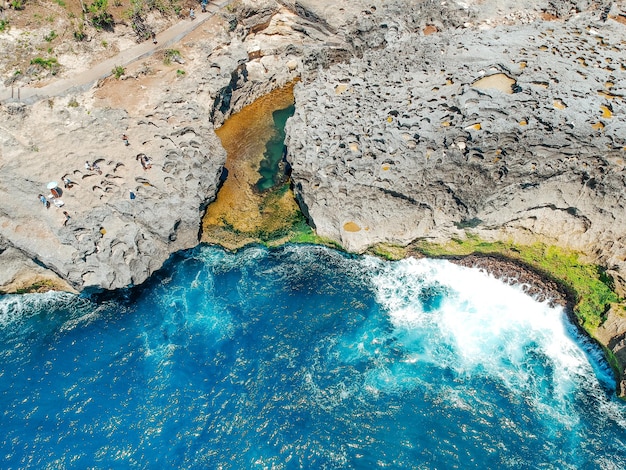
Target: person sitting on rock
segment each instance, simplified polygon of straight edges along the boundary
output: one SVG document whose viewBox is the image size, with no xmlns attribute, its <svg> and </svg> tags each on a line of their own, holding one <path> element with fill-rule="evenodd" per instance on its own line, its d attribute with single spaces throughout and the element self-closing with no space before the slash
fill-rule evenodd
<svg viewBox="0 0 626 470">
<path fill-rule="evenodd" d="M 71 218 L 68 212 L 67 211 L 63 211 L 63 213 L 65 217 L 65 220 L 63 224 L 65 227 Z"/>
<path fill-rule="evenodd" d="M 122 137 L 122 139 L 125 145 L 128 146 L 130 145 L 129 142 L 128 138 L 126 134 L 123 134 Z"/>
<path fill-rule="evenodd" d="M 142 163 L 143 166 L 146 170 L 151 168 L 151 161 L 149 157 L 145 155 L 144 155 Z"/>
<path fill-rule="evenodd" d="M 209 0 L 202 0 L 201 5 L 203 14 L 205 12 L 206 12 L 208 1 Z"/>
<path fill-rule="evenodd" d="M 62 177 L 62 180 L 66 189 L 70 189 L 73 187 L 74 183 L 66 176 Z"/>
<path fill-rule="evenodd" d="M 45 197 L 43 194 L 39 194 L 38 197 L 40 201 L 43 205 L 44 207 L 48 208 L 50 207 L 50 203 L 49 202 Z"/>
<path fill-rule="evenodd" d="M 136 156 L 136 160 L 139 160 L 141 164 L 143 169 L 146 170 L 151 168 L 151 162 L 149 158 L 143 153 L 141 153 Z"/>
<path fill-rule="evenodd" d="M 97 163 L 98 162 L 94 162 L 92 165 L 92 170 L 97 171 L 101 176 L 102 172 Z"/>
<path fill-rule="evenodd" d="M 190 8 L 190 19 L 193 20 L 195 19 L 195 13 L 193 9 L 194 8 Z"/>
<path fill-rule="evenodd" d="M 92 171 L 93 169 L 92 165 L 87 161 L 85 163 L 85 169 L 88 171 Z"/>
</svg>

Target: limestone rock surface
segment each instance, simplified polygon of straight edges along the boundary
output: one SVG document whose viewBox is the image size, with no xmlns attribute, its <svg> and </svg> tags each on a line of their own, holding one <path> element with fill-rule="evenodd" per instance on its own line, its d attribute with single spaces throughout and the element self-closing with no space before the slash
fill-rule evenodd
<svg viewBox="0 0 626 470">
<path fill-rule="evenodd" d="M 418 10 L 433 2 L 416 3 L 414 16 L 379 19 L 378 28 L 385 31 L 385 48 L 365 50 L 361 56 L 319 71 L 315 79 L 296 86 L 296 114 L 288 123 L 287 144 L 296 194 L 317 232 L 358 253 L 378 242 L 405 244 L 418 238 L 441 240 L 475 234 L 486 239 L 531 243 L 539 240 L 588 253 L 589 259 L 608 267 L 623 295 L 626 270 L 625 177 L 626 141 L 626 77 L 624 63 L 626 26 L 615 19 L 622 11 L 615 3 L 609 11 L 599 8 L 577 13 L 578 3 L 550 14 L 565 16 L 557 21 L 542 21 L 540 14 L 552 8 L 545 1 L 534 17 L 526 10 L 528 22 L 490 24 L 484 19 L 478 26 L 471 10 L 451 5 L 449 13 L 437 9 L 437 14 L 460 27 L 425 35 L 427 12 Z M 474 2 L 483 9 L 495 2 Z M 471 24 L 463 24 L 464 11 Z"/>
<path fill-rule="evenodd" d="M 104 79 L 87 92 L 72 88 L 30 105 L 17 98 L 0 104 L 0 194 L 5 202 L 0 211 L 0 261 L 3 266 L 0 289 L 12 291 L 34 281 L 53 280 L 56 285 L 69 290 L 113 289 L 143 282 L 172 252 L 193 246 L 198 242 L 201 216 L 206 206 L 215 198 L 226 153 L 213 132 L 225 119 L 259 97 L 328 61 L 328 49 L 345 50 L 346 45 L 328 46 L 333 28 L 321 24 L 307 13 L 312 6 L 243 0 L 220 12 L 173 47 L 174 61 L 162 50 L 125 68 L 120 80 Z M 80 57 L 91 45 L 93 54 L 101 52 L 99 43 L 115 43 L 115 47 L 132 44 L 123 28 L 119 39 L 109 35 L 83 44 L 70 69 L 70 58 L 64 55 L 59 73 L 65 81 L 90 65 Z M 9 34 L 0 36 L 0 51 L 12 52 L 16 36 L 30 36 L 13 24 Z M 46 185 L 53 180 L 60 184 L 62 207 L 55 206 Z M 21 76 L 15 86 L 37 86 L 41 83 Z M 151 168 L 144 170 L 137 156 L 144 154 L 151 159 Z M 52 205 L 47 210 L 37 197 L 42 193 Z M 98 163 L 99 171 L 85 169 L 85 162 Z M 63 176 L 74 182 L 71 188 L 63 188 Z M 123 133 L 129 137 L 129 147 L 122 140 Z M 55 78 L 46 76 L 43 84 Z"/>
<path fill-rule="evenodd" d="M 113 289 L 141 283 L 165 261 L 171 252 L 197 245 L 201 212 L 215 195 L 225 155 L 212 128 L 194 121 L 191 117 L 199 111 L 188 105 L 185 116 L 174 126 L 168 123 L 167 102 L 158 111 L 142 119 L 130 118 L 124 110 L 62 106 L 42 102 L 29 107 L 9 107 L 14 113 L 2 112 L 0 171 L 0 195 L 6 203 L 0 210 L 0 239 L 7 248 L 0 256 L 20 253 L 65 280 L 75 289 Z M 57 182 L 61 197 L 53 198 L 47 183 Z M 144 155 L 150 159 L 150 168 L 144 169 L 139 158 Z M 47 208 L 38 198 L 41 193 L 51 205 Z M 126 133 L 130 143 L 127 147 L 121 138 Z M 86 169 L 86 163 L 97 165 L 97 170 Z M 66 178 L 72 182 L 66 187 L 62 181 Z"/>
</svg>

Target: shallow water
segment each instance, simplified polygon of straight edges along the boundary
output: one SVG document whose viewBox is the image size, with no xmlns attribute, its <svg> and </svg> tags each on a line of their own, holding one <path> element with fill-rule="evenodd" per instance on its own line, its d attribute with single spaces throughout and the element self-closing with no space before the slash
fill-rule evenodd
<svg viewBox="0 0 626 470">
<path fill-rule="evenodd" d="M 626 464 L 626 408 L 614 397 L 614 382 L 600 352 L 578 337 L 563 314 L 482 273 L 441 261 L 409 259 L 391 263 L 368 257 L 353 257 L 322 247 L 290 246 L 271 251 L 255 247 L 232 253 L 206 246 L 173 257 L 167 265 L 143 286 L 92 300 L 65 294 L 6 296 L 0 299 L 0 384 L 1 468 L 539 468 L 624 468 Z"/>
<path fill-rule="evenodd" d="M 275 183 L 284 180 L 284 175 L 280 173 L 279 163 L 283 154 L 285 121 L 293 112 L 294 97 L 293 92 L 293 83 L 259 99 L 231 117 L 216 132 L 227 154 L 226 165 L 227 177 L 214 202 L 210 204 L 204 217 L 202 241 L 236 249 L 259 240 L 278 238 L 292 227 L 294 220 L 300 216 L 300 210 L 290 189 L 284 185 L 276 187 Z"/>
<path fill-rule="evenodd" d="M 280 174 L 280 163 L 284 156 L 285 151 L 285 128 L 287 120 L 295 113 L 295 106 L 293 104 L 285 108 L 276 110 L 272 114 L 273 121 L 276 132 L 267 142 L 264 157 L 260 163 L 259 172 L 261 176 L 256 185 L 258 191 L 264 191 L 272 188 L 283 178 Z"/>
</svg>

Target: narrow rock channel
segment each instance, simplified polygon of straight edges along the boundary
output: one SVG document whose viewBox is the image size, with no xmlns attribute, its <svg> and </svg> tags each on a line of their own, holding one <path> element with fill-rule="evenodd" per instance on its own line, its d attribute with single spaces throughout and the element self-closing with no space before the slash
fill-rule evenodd
<svg viewBox="0 0 626 470">
<path fill-rule="evenodd" d="M 203 242 L 221 245 L 228 249 L 236 249 L 250 243 L 283 240 L 287 237 L 293 226 L 303 219 L 293 195 L 282 162 L 283 140 L 284 114 L 293 108 L 294 99 L 292 83 L 261 98 L 228 119 L 216 132 L 227 152 L 225 168 L 225 180 L 215 200 L 208 208 L 203 220 Z M 281 118 L 275 119 L 276 114 L 282 114 Z"/>
</svg>

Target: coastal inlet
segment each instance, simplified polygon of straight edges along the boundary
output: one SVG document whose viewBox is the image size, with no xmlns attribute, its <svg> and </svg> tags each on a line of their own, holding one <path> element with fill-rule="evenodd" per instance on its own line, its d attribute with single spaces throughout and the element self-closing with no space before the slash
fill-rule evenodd
<svg viewBox="0 0 626 470">
<path fill-rule="evenodd" d="M 289 179 L 285 172 L 284 151 L 284 129 L 286 121 L 294 112 L 293 83 L 261 98 L 228 119 L 216 132 L 227 152 L 225 168 L 225 179 L 216 199 L 208 208 L 203 221 L 203 232 L 201 241 L 222 246 L 228 249 L 236 249 L 248 244 L 258 242 L 279 242 L 287 240 L 294 230 L 302 229 L 306 224 L 289 186 Z"/>
</svg>

